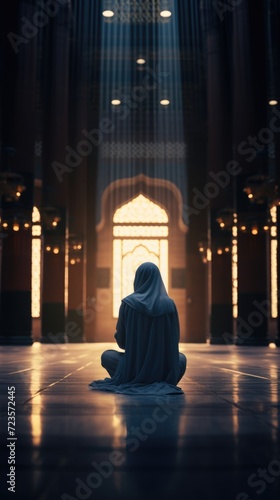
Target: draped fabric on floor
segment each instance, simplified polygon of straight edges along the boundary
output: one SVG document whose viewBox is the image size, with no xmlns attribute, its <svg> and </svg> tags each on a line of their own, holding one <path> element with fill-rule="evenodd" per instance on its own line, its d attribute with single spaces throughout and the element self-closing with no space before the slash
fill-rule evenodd
<svg viewBox="0 0 280 500">
<path fill-rule="evenodd" d="M 116 371 L 112 378 L 92 382 L 90 386 L 94 389 L 126 394 L 142 394 L 161 395 L 182 393 L 180 388 L 176 387 L 180 372 L 178 342 L 179 342 L 179 322 L 177 310 L 174 301 L 168 297 L 158 267 L 151 263 L 144 263 L 137 269 L 134 284 L 134 293 L 123 299 L 120 309 L 115 337 L 119 347 L 125 349 L 125 354 L 121 358 Z"/>
</svg>

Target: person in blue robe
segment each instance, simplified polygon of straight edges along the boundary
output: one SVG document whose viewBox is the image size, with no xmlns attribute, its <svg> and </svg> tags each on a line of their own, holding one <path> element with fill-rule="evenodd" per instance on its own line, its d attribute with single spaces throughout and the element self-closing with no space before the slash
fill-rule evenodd
<svg viewBox="0 0 280 500">
<path fill-rule="evenodd" d="M 136 272 L 134 282 L 134 292 L 123 299 L 119 311 L 119 315 L 114 336 L 118 345 L 124 352 L 113 350 L 106 350 L 101 357 L 101 364 L 108 371 L 110 378 L 94 381 L 89 384 L 92 389 L 127 394 L 148 394 L 161 395 L 184 393 L 177 385 L 185 373 L 187 362 L 185 355 L 179 352 L 179 342 L 180 332 L 178 312 L 175 303 L 168 295 L 159 270 L 155 264 L 146 262 L 139 266 Z"/>
</svg>

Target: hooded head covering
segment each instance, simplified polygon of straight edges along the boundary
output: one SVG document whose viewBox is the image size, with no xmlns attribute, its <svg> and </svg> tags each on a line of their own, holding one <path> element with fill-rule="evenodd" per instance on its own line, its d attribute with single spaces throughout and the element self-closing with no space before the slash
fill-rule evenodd
<svg viewBox="0 0 280 500">
<path fill-rule="evenodd" d="M 150 262 L 146 262 L 139 266 L 136 272 L 134 282 L 134 293 L 124 298 L 123 301 L 124 302 L 141 313 L 151 316 L 158 316 L 169 313 L 174 312 L 175 308 L 173 300 L 169 298 L 158 267 L 154 264 Z"/>
</svg>

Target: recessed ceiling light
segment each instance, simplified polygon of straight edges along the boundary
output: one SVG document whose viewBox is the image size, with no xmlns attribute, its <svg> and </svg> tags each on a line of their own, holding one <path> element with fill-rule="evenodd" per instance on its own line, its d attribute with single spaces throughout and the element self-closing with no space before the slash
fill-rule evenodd
<svg viewBox="0 0 280 500">
<path fill-rule="evenodd" d="M 172 12 L 168 10 L 164 10 L 160 12 L 160 16 L 164 18 L 168 18 L 171 17 L 172 13 Z"/>
<path fill-rule="evenodd" d="M 106 10 L 102 12 L 102 15 L 107 18 L 110 18 L 114 16 L 114 12 L 110 10 Z"/>
<path fill-rule="evenodd" d="M 269 103 L 270 106 L 276 106 L 278 103 L 278 101 L 276 100 L 270 100 Z"/>
<path fill-rule="evenodd" d="M 170 101 L 167 99 L 162 99 L 160 102 L 160 103 L 162 106 L 166 106 L 170 104 Z"/>
<path fill-rule="evenodd" d="M 113 99 L 111 102 L 112 105 L 116 106 L 121 104 L 121 101 L 118 99 Z"/>
<path fill-rule="evenodd" d="M 142 58 L 138 58 L 136 62 L 138 63 L 136 64 L 142 65 L 146 63 L 146 60 Z"/>
</svg>

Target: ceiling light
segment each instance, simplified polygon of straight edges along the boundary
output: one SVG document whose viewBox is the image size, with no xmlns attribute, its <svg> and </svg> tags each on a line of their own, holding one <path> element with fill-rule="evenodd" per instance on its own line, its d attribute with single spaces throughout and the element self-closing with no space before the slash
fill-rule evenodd
<svg viewBox="0 0 280 500">
<path fill-rule="evenodd" d="M 102 12 L 102 15 L 107 18 L 110 18 L 114 16 L 114 12 L 111 10 L 106 10 Z"/>
<path fill-rule="evenodd" d="M 160 12 L 160 16 L 164 18 L 168 18 L 171 17 L 172 14 L 171 11 L 167 10 L 164 10 Z"/>
<path fill-rule="evenodd" d="M 269 103 L 270 106 L 276 106 L 278 103 L 278 101 L 273 99 L 274 100 L 270 100 Z"/>
<path fill-rule="evenodd" d="M 116 106 L 121 104 L 121 101 L 118 99 L 113 99 L 111 102 L 112 105 Z"/>
<path fill-rule="evenodd" d="M 170 104 L 170 101 L 167 99 L 162 99 L 160 102 L 160 103 L 162 106 L 166 106 Z"/>
<path fill-rule="evenodd" d="M 137 64 L 142 65 L 146 63 L 146 60 L 143 58 L 139 58 L 136 60 Z"/>
</svg>

